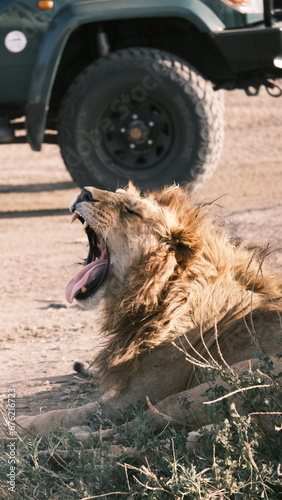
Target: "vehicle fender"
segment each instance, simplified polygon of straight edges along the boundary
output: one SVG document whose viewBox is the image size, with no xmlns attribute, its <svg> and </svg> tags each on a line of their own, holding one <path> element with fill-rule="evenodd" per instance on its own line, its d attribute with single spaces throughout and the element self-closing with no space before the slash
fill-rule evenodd
<svg viewBox="0 0 282 500">
<path fill-rule="evenodd" d="M 120 0 L 94 1 L 86 0 L 82 2 L 77 2 L 69 4 L 59 10 L 58 14 L 52 19 L 48 29 L 44 35 L 41 43 L 31 80 L 26 111 L 26 122 L 28 141 L 33 149 L 39 151 L 42 145 L 50 95 L 56 74 L 64 48 L 72 32 L 79 26 L 93 22 L 144 17 L 177 17 L 188 20 L 202 32 L 216 32 L 224 30 L 225 26 L 220 19 L 202 0 L 144 0 L 140 2 L 134 2 L 130 0 Z"/>
</svg>

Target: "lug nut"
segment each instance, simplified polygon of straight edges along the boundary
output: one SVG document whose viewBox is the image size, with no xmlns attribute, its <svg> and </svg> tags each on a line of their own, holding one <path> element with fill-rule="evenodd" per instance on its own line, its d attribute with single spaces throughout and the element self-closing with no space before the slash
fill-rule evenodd
<svg viewBox="0 0 282 500">
<path fill-rule="evenodd" d="M 120 132 L 123 133 L 127 132 L 126 131 L 126 130 L 123 126 L 121 129 L 120 127 Z"/>
<path fill-rule="evenodd" d="M 132 117 L 132 119 L 136 120 L 137 118 L 138 120 L 138 114 L 133 114 Z"/>
<path fill-rule="evenodd" d="M 130 149 L 135 149 L 135 147 L 136 147 L 134 143 L 130 143 L 129 145 Z"/>
<path fill-rule="evenodd" d="M 153 140 L 149 139 L 147 142 L 148 145 L 152 145 L 153 144 Z"/>
<path fill-rule="evenodd" d="M 148 123 L 149 127 L 154 127 L 155 125 L 156 124 L 152 121 L 149 121 Z"/>
</svg>

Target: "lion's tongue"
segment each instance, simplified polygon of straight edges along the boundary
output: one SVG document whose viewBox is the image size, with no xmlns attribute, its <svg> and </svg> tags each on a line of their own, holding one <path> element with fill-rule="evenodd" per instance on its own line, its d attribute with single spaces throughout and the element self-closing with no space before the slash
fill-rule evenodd
<svg viewBox="0 0 282 500">
<path fill-rule="evenodd" d="M 73 278 L 69 282 L 66 287 L 66 298 L 69 303 L 73 303 L 72 302 L 76 294 L 83 286 L 97 278 L 99 274 L 103 272 L 109 261 L 105 259 L 101 259 L 98 261 L 94 261 L 87 265 L 77 272 Z"/>
</svg>

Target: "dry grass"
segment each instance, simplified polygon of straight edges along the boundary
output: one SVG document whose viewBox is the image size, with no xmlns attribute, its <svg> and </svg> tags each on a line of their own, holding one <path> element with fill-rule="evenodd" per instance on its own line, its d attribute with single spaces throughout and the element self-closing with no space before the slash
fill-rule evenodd
<svg viewBox="0 0 282 500">
<path fill-rule="evenodd" d="M 67 431 L 57 430 L 48 440 L 17 439 L 15 462 L 16 471 L 15 492 L 9 491 L 8 476 L 10 470 L 9 451 L 7 444 L 2 444 L 0 473 L 1 499 L 82 500 L 98 498 L 157 499 L 180 499 L 256 500 L 260 499 L 277 500 L 282 499 L 282 474 L 281 470 L 282 448 L 282 428 L 281 423 L 282 401 L 281 374 L 274 376 L 271 362 L 261 351 L 259 364 L 251 371 L 246 371 L 239 376 L 232 372 L 227 372 L 218 368 L 224 382 L 228 382 L 230 391 L 219 385 L 211 389 L 209 396 L 214 401 L 205 408 L 212 415 L 220 416 L 220 422 L 211 428 L 200 431 L 196 450 L 187 449 L 187 432 L 185 428 L 178 430 L 167 428 L 158 436 L 154 436 L 146 426 L 141 411 L 135 410 L 140 425 L 134 432 L 124 431 L 109 441 L 98 442 L 93 439 L 84 445 L 79 442 Z M 242 408 L 238 412 L 232 398 L 232 393 L 240 393 L 243 400 Z M 206 378 L 214 379 L 214 370 L 205 369 Z M 189 407 L 189 401 L 182 401 L 183 406 Z"/>
</svg>

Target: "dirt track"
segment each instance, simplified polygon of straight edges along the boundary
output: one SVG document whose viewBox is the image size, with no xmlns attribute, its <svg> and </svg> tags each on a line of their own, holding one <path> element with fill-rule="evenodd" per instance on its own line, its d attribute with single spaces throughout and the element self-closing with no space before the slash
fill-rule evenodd
<svg viewBox="0 0 282 500">
<path fill-rule="evenodd" d="M 2 391 L 4 398 L 9 387 L 16 390 L 19 413 L 37 412 L 68 405 L 79 404 L 89 398 L 90 387 L 71 375 L 74 359 L 90 360 L 98 343 L 95 333 L 96 316 L 92 312 L 80 310 L 76 305 L 68 306 L 64 297 L 65 285 L 77 268 L 76 263 L 86 255 L 86 243 L 79 224 L 68 225 L 70 218 L 67 211 L 68 204 L 80 190 L 74 186 L 63 164 L 57 146 L 45 145 L 42 154 L 35 153 L 25 144 L 0 146 L 1 169 L 0 176 L 0 201 L 1 287 L 0 308 Z M 198 193 L 199 200 L 212 200 L 220 196 L 218 212 L 229 232 L 259 242 L 271 241 L 272 247 L 279 249 L 269 257 L 272 265 L 281 271 L 282 257 L 281 245 L 282 201 L 282 142 L 281 99 L 270 98 L 263 90 L 258 97 L 247 98 L 241 90 L 226 94 L 226 134 L 224 151 L 220 165 L 213 177 Z"/>
</svg>

